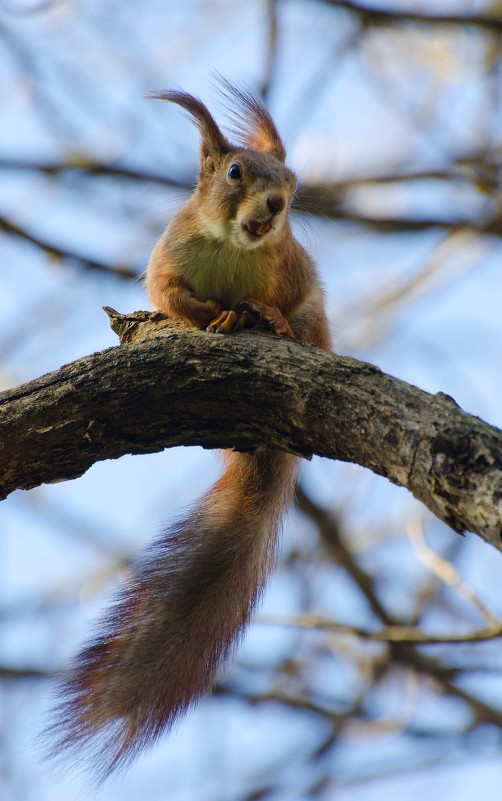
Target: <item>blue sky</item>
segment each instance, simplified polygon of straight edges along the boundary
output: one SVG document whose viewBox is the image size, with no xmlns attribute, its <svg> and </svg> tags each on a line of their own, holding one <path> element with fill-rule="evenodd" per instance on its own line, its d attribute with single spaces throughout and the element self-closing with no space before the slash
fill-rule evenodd
<svg viewBox="0 0 502 801">
<path fill-rule="evenodd" d="M 197 169 L 197 134 L 176 108 L 143 100 L 148 89 L 181 85 L 213 105 L 212 70 L 255 86 L 264 75 L 267 10 L 262 2 L 166 2 L 118 2 L 55 3 L 33 15 L 0 8 L 0 85 L 3 107 L 0 131 L 0 160 L 98 159 L 138 166 L 194 181 Z M 406 169 L 437 169 L 455 155 L 497 136 L 483 69 L 483 43 L 475 31 L 457 38 L 441 30 L 405 34 L 374 30 L 361 47 L 355 20 L 320 3 L 298 0 L 279 4 L 279 48 L 268 102 L 289 150 L 289 162 L 303 181 L 327 182 Z M 501 426 L 501 240 L 463 231 L 453 234 L 440 230 L 382 236 L 353 224 L 296 216 L 296 231 L 320 264 L 337 351 L 364 359 L 431 392 L 447 391 L 467 410 Z M 1 602 L 6 612 L 1 641 L 1 663 L 57 668 L 73 655 L 114 585 L 117 553 L 129 559 L 140 553 L 161 525 L 194 500 L 214 478 L 218 466 L 214 455 L 194 447 L 97 464 L 77 481 L 16 493 L 1 505 L 0 522 L 3 530 Z M 3 693 L 5 731 L 0 766 L 0 791 L 6 799 L 129 799 L 237 800 L 257 776 L 267 777 L 286 763 L 275 799 L 301 798 L 310 776 L 302 761 L 305 750 L 323 736 L 322 726 L 271 706 L 248 706 L 234 699 L 205 702 L 129 772 L 93 794 L 85 776 L 56 775 L 39 758 L 34 739 L 47 717 L 49 686 L 42 683 L 7 685 Z M 117 344 L 101 306 L 129 311 L 147 306 L 143 286 L 50 260 L 33 246 L 0 236 L 0 387 L 16 385 L 86 354 Z M 124 188 L 105 178 L 93 183 L 73 174 L 60 181 L 25 170 L 0 169 L 0 214 L 85 255 L 144 270 L 153 243 L 182 200 L 182 193 L 147 183 Z M 348 732 L 334 768 L 341 785 L 322 797 L 369 801 L 393 794 L 406 801 L 428 794 L 429 799 L 498 799 L 502 772 L 498 739 L 490 732 L 472 750 L 453 742 L 444 763 L 435 764 L 434 744 L 417 747 L 386 728 Z M 409 600 L 408 587 L 423 576 L 404 533 L 407 518 L 420 516 L 434 547 L 451 549 L 456 536 L 437 524 L 409 494 L 354 466 L 329 464 L 317 459 L 304 468 L 306 487 L 321 504 L 344 511 L 358 552 L 385 577 L 384 596 L 398 607 Z M 346 207 L 367 213 L 422 217 L 440 213 L 477 218 L 488 200 L 464 185 L 427 180 L 412 186 L 362 186 L 353 190 Z M 308 649 L 307 637 L 261 624 L 253 627 L 228 675 L 231 681 L 249 664 L 257 689 L 267 686 L 266 671 L 291 649 Z M 462 548 L 461 575 L 496 613 L 502 614 L 499 588 L 502 557 L 470 535 Z M 320 609 L 350 623 L 361 623 L 368 613 L 341 574 L 313 561 Z M 264 602 L 263 614 L 295 614 L 301 607 L 303 578 L 279 566 Z M 311 680 L 342 694 L 361 680 L 339 643 L 321 659 Z M 397 716 L 403 698 L 418 698 L 409 714 L 455 721 L 457 710 L 428 706 L 396 680 L 379 699 L 383 724 Z M 283 554 L 309 547 L 316 535 L 306 521 L 292 512 Z M 366 783 L 355 780 L 378 765 L 395 771 L 422 759 L 431 767 Z M 474 13 L 487 5 L 485 3 L 406 3 L 409 8 Z M 500 667 L 500 644 L 479 647 L 480 661 Z M 502 687 L 483 676 L 490 702 L 501 706 Z M 400 289 L 402 301 L 386 305 L 385 298 Z"/>
</svg>

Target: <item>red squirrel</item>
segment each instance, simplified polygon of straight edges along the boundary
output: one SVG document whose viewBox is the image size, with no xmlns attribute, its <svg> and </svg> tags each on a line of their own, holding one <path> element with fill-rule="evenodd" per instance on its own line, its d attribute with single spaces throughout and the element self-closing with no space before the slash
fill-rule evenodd
<svg viewBox="0 0 502 801">
<path fill-rule="evenodd" d="M 286 453 L 261 447 L 252 453 L 225 452 L 225 472 L 188 515 L 170 528 L 153 544 L 103 621 L 97 635 L 77 656 L 62 690 L 62 699 L 55 725 L 59 749 L 71 748 L 77 755 L 90 756 L 101 778 L 123 765 L 166 730 L 213 685 L 216 672 L 238 642 L 273 565 L 282 518 L 292 498 L 299 459 Z M 286 151 L 269 112 L 256 96 L 222 80 L 222 90 L 233 122 L 235 145 L 223 134 L 206 107 L 196 98 L 179 90 L 152 94 L 182 107 L 199 129 L 201 139 L 199 184 L 186 204 L 179 210 L 152 252 L 145 279 L 153 307 L 212 334 L 227 334 L 254 326 L 258 320 L 276 335 L 310 341 L 327 350 L 331 346 L 322 293 L 313 261 L 292 234 L 288 214 L 297 179 L 285 163 Z"/>
</svg>

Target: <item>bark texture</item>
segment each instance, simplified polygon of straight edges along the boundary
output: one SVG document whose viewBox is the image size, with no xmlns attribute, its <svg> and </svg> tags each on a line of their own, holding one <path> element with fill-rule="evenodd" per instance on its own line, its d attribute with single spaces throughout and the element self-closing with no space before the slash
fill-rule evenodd
<svg viewBox="0 0 502 801">
<path fill-rule="evenodd" d="M 0 499 L 17 488 L 28 489 L 43 483 L 74 478 L 84 473 L 94 462 L 131 453 L 155 452 L 170 446 L 195 444 L 249 451 L 261 443 L 308 457 L 312 454 L 358 463 L 410 490 L 429 509 L 457 532 L 473 531 L 502 551 L 502 431 L 461 410 L 452 398 L 440 392 L 434 396 L 380 371 L 377 367 L 350 358 L 328 354 L 311 345 L 284 339 L 262 332 L 248 332 L 228 337 L 195 331 L 159 313 L 140 312 L 126 316 L 106 309 L 123 345 L 82 358 L 36 380 L 0 394 Z"/>
</svg>

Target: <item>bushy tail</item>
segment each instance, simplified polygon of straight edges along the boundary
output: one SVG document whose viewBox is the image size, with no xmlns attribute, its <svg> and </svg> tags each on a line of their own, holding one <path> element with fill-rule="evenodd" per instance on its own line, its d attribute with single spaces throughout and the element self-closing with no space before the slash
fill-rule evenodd
<svg viewBox="0 0 502 801">
<path fill-rule="evenodd" d="M 58 738 L 57 753 L 70 747 L 78 758 L 91 759 L 100 780 L 127 762 L 140 750 L 153 741 L 212 686 L 217 669 L 232 650 L 250 616 L 274 562 L 279 529 L 293 490 L 297 459 L 281 452 L 260 450 L 252 454 L 225 452 L 227 470 L 187 517 L 169 530 L 150 548 L 146 557 L 107 615 L 96 639 L 79 654 L 62 689 L 62 702 L 52 729 Z"/>
</svg>

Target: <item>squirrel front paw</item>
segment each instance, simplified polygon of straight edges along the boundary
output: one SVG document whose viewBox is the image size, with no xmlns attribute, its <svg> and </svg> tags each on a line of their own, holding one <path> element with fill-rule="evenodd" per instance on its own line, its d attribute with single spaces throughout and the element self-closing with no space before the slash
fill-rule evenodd
<svg viewBox="0 0 502 801">
<path fill-rule="evenodd" d="M 288 322 L 277 307 L 268 306 L 257 301 L 251 298 L 248 298 L 239 303 L 236 309 L 240 317 L 246 317 L 248 326 L 254 324 L 260 319 L 266 322 L 273 332 L 277 335 L 292 338 L 296 337 Z"/>
<path fill-rule="evenodd" d="M 268 306 L 253 299 L 242 300 L 233 310 L 224 310 L 207 326 L 206 330 L 213 333 L 229 334 L 255 325 L 260 319 L 264 321 L 276 335 L 292 338 L 296 337 L 288 322 L 283 316 L 277 307 Z"/>
<path fill-rule="evenodd" d="M 232 310 L 225 310 L 207 326 L 206 330 L 213 333 L 229 334 L 247 328 L 252 327 L 256 322 L 258 318 L 256 314 L 251 314 L 248 310 L 237 307 Z"/>
</svg>

